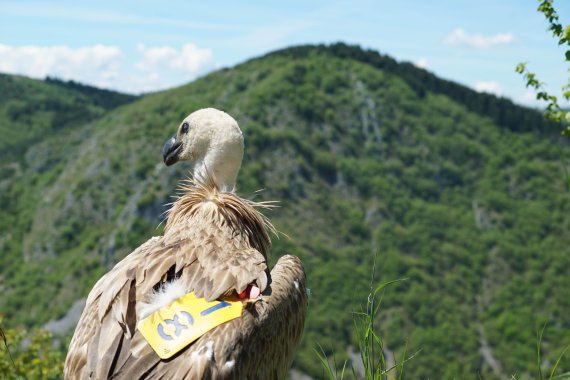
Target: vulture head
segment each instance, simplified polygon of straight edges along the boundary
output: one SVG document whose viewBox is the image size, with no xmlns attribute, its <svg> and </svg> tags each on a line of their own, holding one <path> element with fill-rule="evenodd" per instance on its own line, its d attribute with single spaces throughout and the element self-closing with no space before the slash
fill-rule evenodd
<svg viewBox="0 0 570 380">
<path fill-rule="evenodd" d="M 193 175 L 195 179 L 203 181 L 210 177 L 221 191 L 234 191 L 237 174 L 241 165 L 244 149 L 244 142 L 242 133 L 236 121 L 226 113 L 210 107 L 193 112 L 183 120 L 178 129 L 176 134 L 167 141 L 163 149 L 163 157 L 165 164 L 169 166 L 179 161 L 187 160 L 193 163 Z"/>
</svg>

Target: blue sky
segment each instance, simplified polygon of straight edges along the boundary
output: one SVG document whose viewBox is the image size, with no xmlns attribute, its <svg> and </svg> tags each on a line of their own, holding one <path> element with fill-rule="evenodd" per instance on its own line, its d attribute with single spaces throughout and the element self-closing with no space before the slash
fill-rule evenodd
<svg viewBox="0 0 570 380">
<path fill-rule="evenodd" d="M 83 1 L 79 0 L 25 1 L 0 0 L 0 72 L 17 73 L 39 78 L 50 75 L 134 93 L 163 89 L 183 84 L 219 67 L 230 67 L 243 61 L 276 49 L 298 44 L 344 41 L 380 51 L 401 60 L 413 62 L 442 77 L 456 81 L 476 89 L 507 96 L 522 104 L 536 105 L 532 93 L 525 88 L 522 78 L 514 73 L 515 64 L 524 60 L 554 92 L 568 79 L 567 65 L 563 60 L 564 51 L 546 31 L 547 23 L 536 10 L 538 2 L 534 0 L 444 0 L 308 1 L 183 1 L 115 0 Z M 564 25 L 570 20 L 570 1 L 554 1 Z"/>
</svg>

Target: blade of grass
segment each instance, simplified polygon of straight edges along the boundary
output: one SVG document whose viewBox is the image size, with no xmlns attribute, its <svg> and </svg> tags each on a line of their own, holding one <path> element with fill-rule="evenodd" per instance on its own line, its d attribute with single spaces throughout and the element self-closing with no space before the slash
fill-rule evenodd
<svg viewBox="0 0 570 380">
<path fill-rule="evenodd" d="M 353 320 L 356 343 L 359 351 L 364 373 L 362 375 L 365 380 L 380 380 L 395 379 L 396 376 L 387 374 L 393 369 L 399 367 L 399 378 L 402 380 L 404 364 L 415 356 L 419 351 L 415 353 L 401 362 L 397 363 L 390 368 L 386 370 L 387 365 L 382 336 L 376 332 L 375 325 L 377 315 L 381 306 L 384 294 L 384 289 L 389 285 L 407 280 L 407 278 L 390 281 L 381 284 L 375 288 L 373 287 L 374 279 L 374 272 L 370 285 L 370 291 L 366 300 L 365 306 L 361 306 L 361 310 L 357 312 L 353 312 Z M 347 361 L 345 361 L 340 374 L 334 355 L 332 365 L 321 346 L 319 346 L 320 351 L 315 350 L 324 368 L 325 372 L 331 380 L 339 380 L 343 378 L 346 372 Z M 351 366 L 354 380 L 360 378 L 353 363 Z"/>
<path fill-rule="evenodd" d="M 381 290 L 392 284 L 408 280 L 410 278 L 403 278 L 399 279 L 393 280 L 380 284 L 374 291 L 373 294 L 375 295 Z"/>
<path fill-rule="evenodd" d="M 570 346 L 567 346 L 558 357 L 556 362 L 555 363 L 554 367 L 553 367 L 549 378 L 550 380 L 554 379 L 554 376 L 562 358 L 570 347 Z"/>
<path fill-rule="evenodd" d="M 344 375 L 346 366 L 347 364 L 347 360 L 345 360 L 341 373 L 340 378 L 338 376 L 338 372 L 336 372 L 337 376 L 337 380 L 341 380 L 344 379 Z M 336 367 L 336 359 L 335 361 L 335 369 Z"/>
<path fill-rule="evenodd" d="M 351 366 L 352 370 L 353 378 L 354 380 L 358 380 L 358 376 L 354 365 Z"/>
<path fill-rule="evenodd" d="M 11 363 L 13 367 L 15 372 L 19 379 L 21 378 L 18 367 L 17 367 L 7 343 L 7 338 L 5 333 L 3 329 L 0 326 L 0 338 L 3 340 L 5 348 Z"/>
<path fill-rule="evenodd" d="M 402 362 L 395 364 L 391 367 L 387 369 L 382 372 L 383 375 L 386 374 L 392 370 L 397 367 L 402 367 L 403 369 L 403 365 L 410 360 L 417 356 L 422 349 L 418 349 L 415 353 L 411 355 L 407 358 L 402 361 Z"/>
<path fill-rule="evenodd" d="M 328 375 L 330 380 L 335 380 L 334 374 L 331 367 L 326 354 L 324 350 L 320 344 L 318 344 L 319 348 L 322 353 L 322 355 L 320 354 L 318 350 L 314 349 L 325 370 Z"/>
<path fill-rule="evenodd" d="M 546 326 L 546 322 L 545 321 L 539 336 L 537 331 L 537 358 L 538 378 L 539 380 L 543 380 L 543 377 L 541 363 L 541 345 L 544 331 L 545 331 Z"/>
<path fill-rule="evenodd" d="M 404 363 L 403 361 L 401 368 L 399 372 L 398 379 L 401 380 L 403 376 L 404 368 L 405 361 Z M 408 341 L 406 341 L 406 343 L 404 347 L 403 357 L 407 357 L 406 356 L 408 345 Z"/>
</svg>

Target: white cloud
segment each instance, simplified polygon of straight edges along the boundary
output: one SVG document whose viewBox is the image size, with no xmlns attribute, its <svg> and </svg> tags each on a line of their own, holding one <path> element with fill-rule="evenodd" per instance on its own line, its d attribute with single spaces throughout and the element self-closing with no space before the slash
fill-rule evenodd
<svg viewBox="0 0 570 380">
<path fill-rule="evenodd" d="M 190 43 L 183 45 L 180 50 L 170 46 L 154 47 L 147 47 L 142 44 L 137 45 L 137 50 L 143 55 L 142 60 L 136 63 L 137 68 L 144 71 L 154 71 L 166 68 L 170 70 L 174 70 L 188 75 L 193 76 L 204 70 L 213 66 L 213 53 L 211 49 L 204 48 L 200 48 Z"/>
<path fill-rule="evenodd" d="M 73 48 L 66 46 L 53 46 L 49 47 L 31 46 L 16 47 L 0 44 L 0 72 L 25 75 L 36 78 L 43 78 L 48 75 L 55 76 L 65 79 L 72 79 L 104 87 L 109 87 L 119 75 L 120 63 L 123 55 L 120 49 L 116 47 L 99 44 L 87 47 Z"/>
<path fill-rule="evenodd" d="M 98 44 L 91 46 L 72 48 L 68 46 L 13 46 L 0 44 L 0 72 L 23 75 L 40 79 L 50 76 L 54 76 L 68 80 L 73 80 L 103 88 L 110 88 L 122 91 L 137 93 L 159 90 L 179 85 L 192 80 L 209 70 L 215 68 L 212 50 L 189 43 L 179 47 L 165 46 L 149 47 L 139 44 L 133 60 L 129 60 L 119 47 Z"/>
<path fill-rule="evenodd" d="M 513 44 L 515 41 L 514 35 L 510 33 L 502 33 L 490 36 L 485 36 L 478 34 L 468 34 L 463 29 L 459 28 L 453 31 L 450 35 L 445 38 L 445 43 L 452 45 L 463 45 L 475 48 L 488 48 L 498 45 Z"/>
<path fill-rule="evenodd" d="M 142 56 L 135 64 L 136 69 L 140 71 L 142 76 L 146 79 L 133 78 L 129 85 L 129 89 L 135 91 L 149 91 L 167 88 L 195 79 L 199 75 L 215 67 L 212 49 L 205 48 L 201 48 L 191 43 L 187 43 L 179 48 L 169 46 L 147 47 L 142 44 L 137 45 L 137 50 Z"/>
<path fill-rule="evenodd" d="M 493 94 L 497 96 L 501 96 L 503 93 L 502 87 L 496 82 L 490 81 L 480 81 L 476 82 L 474 87 L 477 92 L 484 92 Z"/>
<path fill-rule="evenodd" d="M 414 65 L 420 68 L 426 69 L 429 68 L 429 63 L 427 59 L 423 57 L 421 58 L 420 58 L 414 62 Z"/>
</svg>

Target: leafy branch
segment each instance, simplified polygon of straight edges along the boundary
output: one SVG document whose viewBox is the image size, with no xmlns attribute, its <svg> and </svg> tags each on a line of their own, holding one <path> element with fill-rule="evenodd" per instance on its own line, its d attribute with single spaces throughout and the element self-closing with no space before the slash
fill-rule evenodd
<svg viewBox="0 0 570 380">
<path fill-rule="evenodd" d="M 560 105 L 556 96 L 551 94 L 545 89 L 544 84 L 537 78 L 536 74 L 528 70 L 526 61 L 516 65 L 515 71 L 523 76 L 526 83 L 526 87 L 532 87 L 537 93 L 535 98 L 548 102 L 545 112 L 545 118 L 562 123 L 565 127 L 562 134 L 570 137 L 570 112 L 563 109 Z M 564 26 L 560 23 L 558 14 L 553 6 L 554 0 L 539 0 L 540 4 L 537 10 L 544 14 L 549 24 L 549 29 L 552 33 L 554 38 L 558 40 L 558 44 L 566 46 L 568 49 L 565 53 L 565 61 L 570 63 L 570 25 Z M 562 95 L 567 101 L 570 100 L 570 76 L 568 81 L 562 88 Z"/>
</svg>

